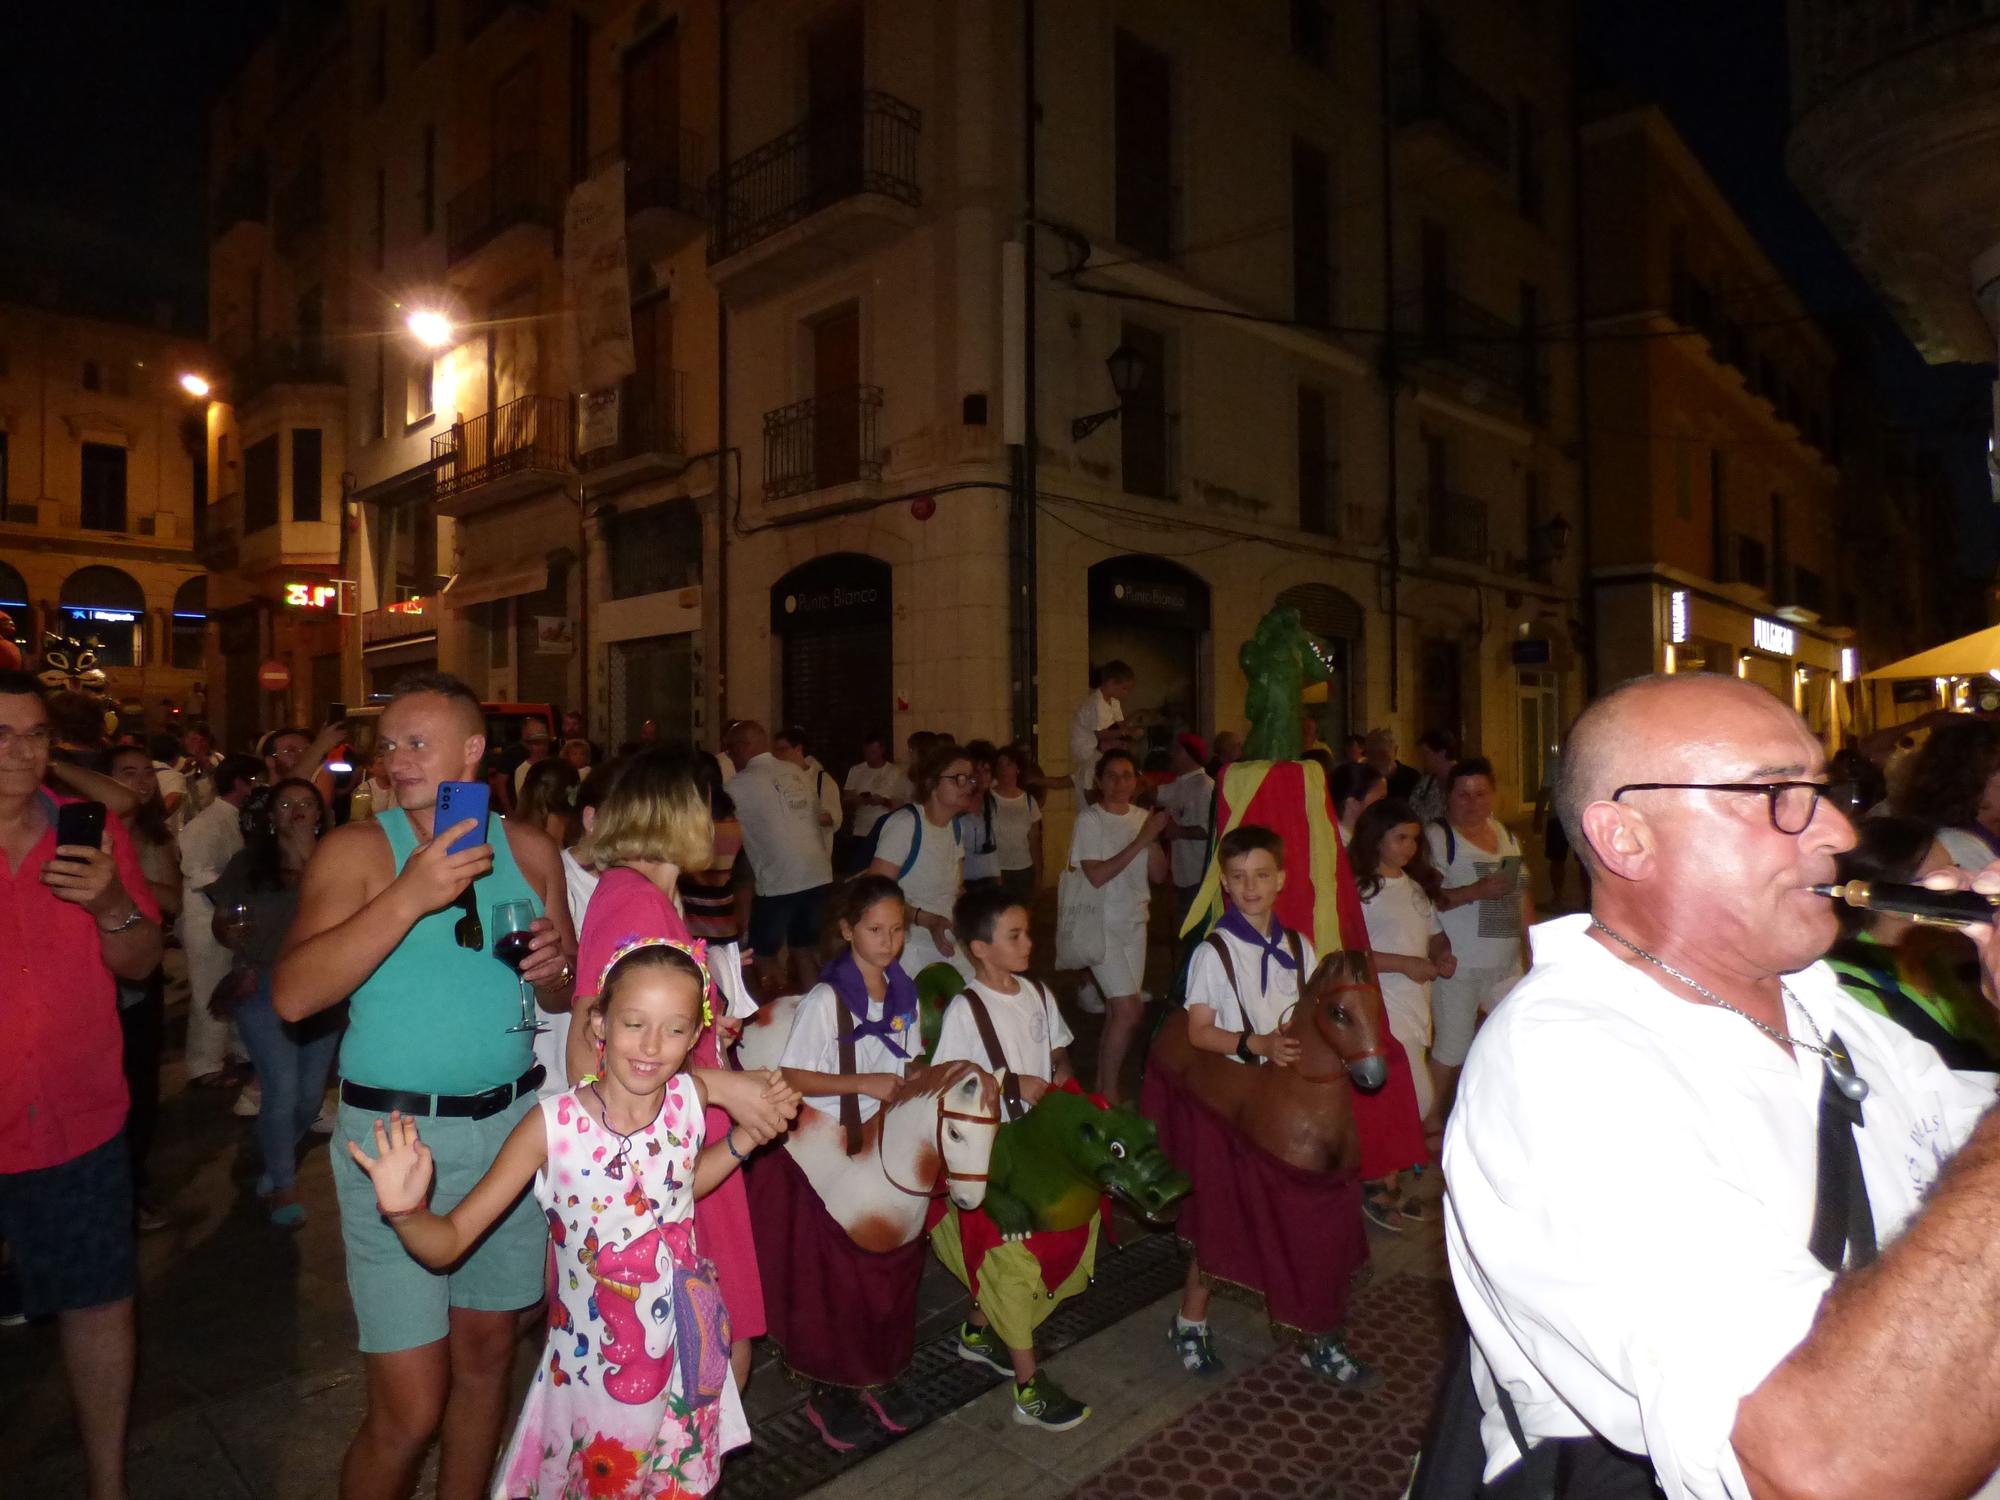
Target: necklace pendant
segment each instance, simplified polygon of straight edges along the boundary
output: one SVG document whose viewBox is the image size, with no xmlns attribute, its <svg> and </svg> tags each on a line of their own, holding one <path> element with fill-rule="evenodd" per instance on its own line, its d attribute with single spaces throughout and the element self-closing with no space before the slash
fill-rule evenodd
<svg viewBox="0 0 2000 1500">
<path fill-rule="evenodd" d="M 1828 1070 L 1838 1090 L 1846 1099 L 1857 1104 L 1865 1100 L 1871 1090 L 1868 1082 L 1846 1066 L 1829 1062 Z"/>
</svg>

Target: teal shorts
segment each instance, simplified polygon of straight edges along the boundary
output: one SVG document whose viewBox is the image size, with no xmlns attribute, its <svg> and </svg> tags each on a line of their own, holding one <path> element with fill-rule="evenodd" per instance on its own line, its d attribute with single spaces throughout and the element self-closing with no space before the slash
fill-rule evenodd
<svg viewBox="0 0 2000 1500">
<path fill-rule="evenodd" d="M 437 1342 L 449 1333 L 449 1310 L 512 1311 L 533 1305 L 543 1294 L 547 1247 L 546 1219 L 531 1190 L 527 1190 L 464 1260 L 443 1273 L 428 1269 L 409 1254 L 390 1225 L 380 1218 L 372 1182 L 346 1150 L 352 1140 L 374 1155 L 373 1124 L 387 1115 L 341 1102 L 331 1145 L 350 1293 L 358 1321 L 362 1353 L 392 1353 Z M 462 1200 L 485 1174 L 518 1121 L 539 1104 L 531 1092 L 502 1111 L 483 1120 L 429 1117 L 417 1120 L 419 1135 L 432 1154 L 435 1176 L 430 1208 L 444 1214 Z"/>
</svg>

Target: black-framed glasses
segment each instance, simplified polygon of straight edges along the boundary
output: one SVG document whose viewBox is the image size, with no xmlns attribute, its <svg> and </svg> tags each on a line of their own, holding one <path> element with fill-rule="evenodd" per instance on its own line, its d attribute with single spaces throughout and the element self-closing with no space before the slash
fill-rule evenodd
<svg viewBox="0 0 2000 1500">
<path fill-rule="evenodd" d="M 955 773 L 942 775 L 940 781 L 949 782 L 960 785 L 972 785 L 977 781 L 976 773 Z"/>
<path fill-rule="evenodd" d="M 1775 830 L 1787 835 L 1800 835 L 1811 825 L 1821 799 L 1831 791 L 1828 783 L 1808 781 L 1709 783 L 1640 783 L 1623 785 L 1614 791 L 1610 800 L 1616 802 L 1629 792 L 1679 790 L 1763 795 L 1766 799 L 1771 823 Z"/>
</svg>

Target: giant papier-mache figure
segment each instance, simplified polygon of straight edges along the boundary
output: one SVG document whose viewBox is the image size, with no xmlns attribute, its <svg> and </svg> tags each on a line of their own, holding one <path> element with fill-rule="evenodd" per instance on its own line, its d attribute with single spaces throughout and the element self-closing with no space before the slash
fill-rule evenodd
<svg viewBox="0 0 2000 1500">
<path fill-rule="evenodd" d="M 1324 650 L 1288 606 L 1267 613 L 1239 656 L 1248 681 L 1246 758 L 1226 768 L 1217 789 L 1208 866 L 1181 935 L 1201 941 L 1223 914 L 1221 872 L 1214 852 L 1222 836 L 1245 824 L 1271 829 L 1284 843 L 1286 881 L 1273 911 L 1282 927 L 1308 935 L 1321 959 L 1282 1029 L 1301 1042 L 1301 1058 L 1292 1066 L 1250 1065 L 1190 1045 L 1185 1009 L 1167 1017 L 1149 1055 L 1141 1107 L 1158 1125 L 1163 1150 L 1195 1183 L 1177 1224 L 1208 1278 L 1261 1293 L 1273 1322 L 1314 1336 L 1335 1333 L 1344 1317 L 1350 1280 L 1368 1258 L 1359 1185 L 1428 1159 L 1407 1056 L 1392 1040 L 1363 1062 L 1347 1039 L 1363 1028 L 1384 1036 L 1362 908 L 1321 767 L 1300 757 L 1303 689 L 1329 677 Z"/>
</svg>

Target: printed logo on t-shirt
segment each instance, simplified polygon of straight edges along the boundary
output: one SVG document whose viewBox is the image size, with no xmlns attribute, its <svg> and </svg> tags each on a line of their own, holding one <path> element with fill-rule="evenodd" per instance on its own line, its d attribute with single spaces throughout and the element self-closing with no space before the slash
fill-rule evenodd
<svg viewBox="0 0 2000 1500">
<path fill-rule="evenodd" d="M 1049 1034 L 1045 1010 L 1039 1007 L 1034 1012 L 1029 1024 L 1029 1032 L 1031 1039 L 1038 1043 L 1045 1042 Z"/>
</svg>

